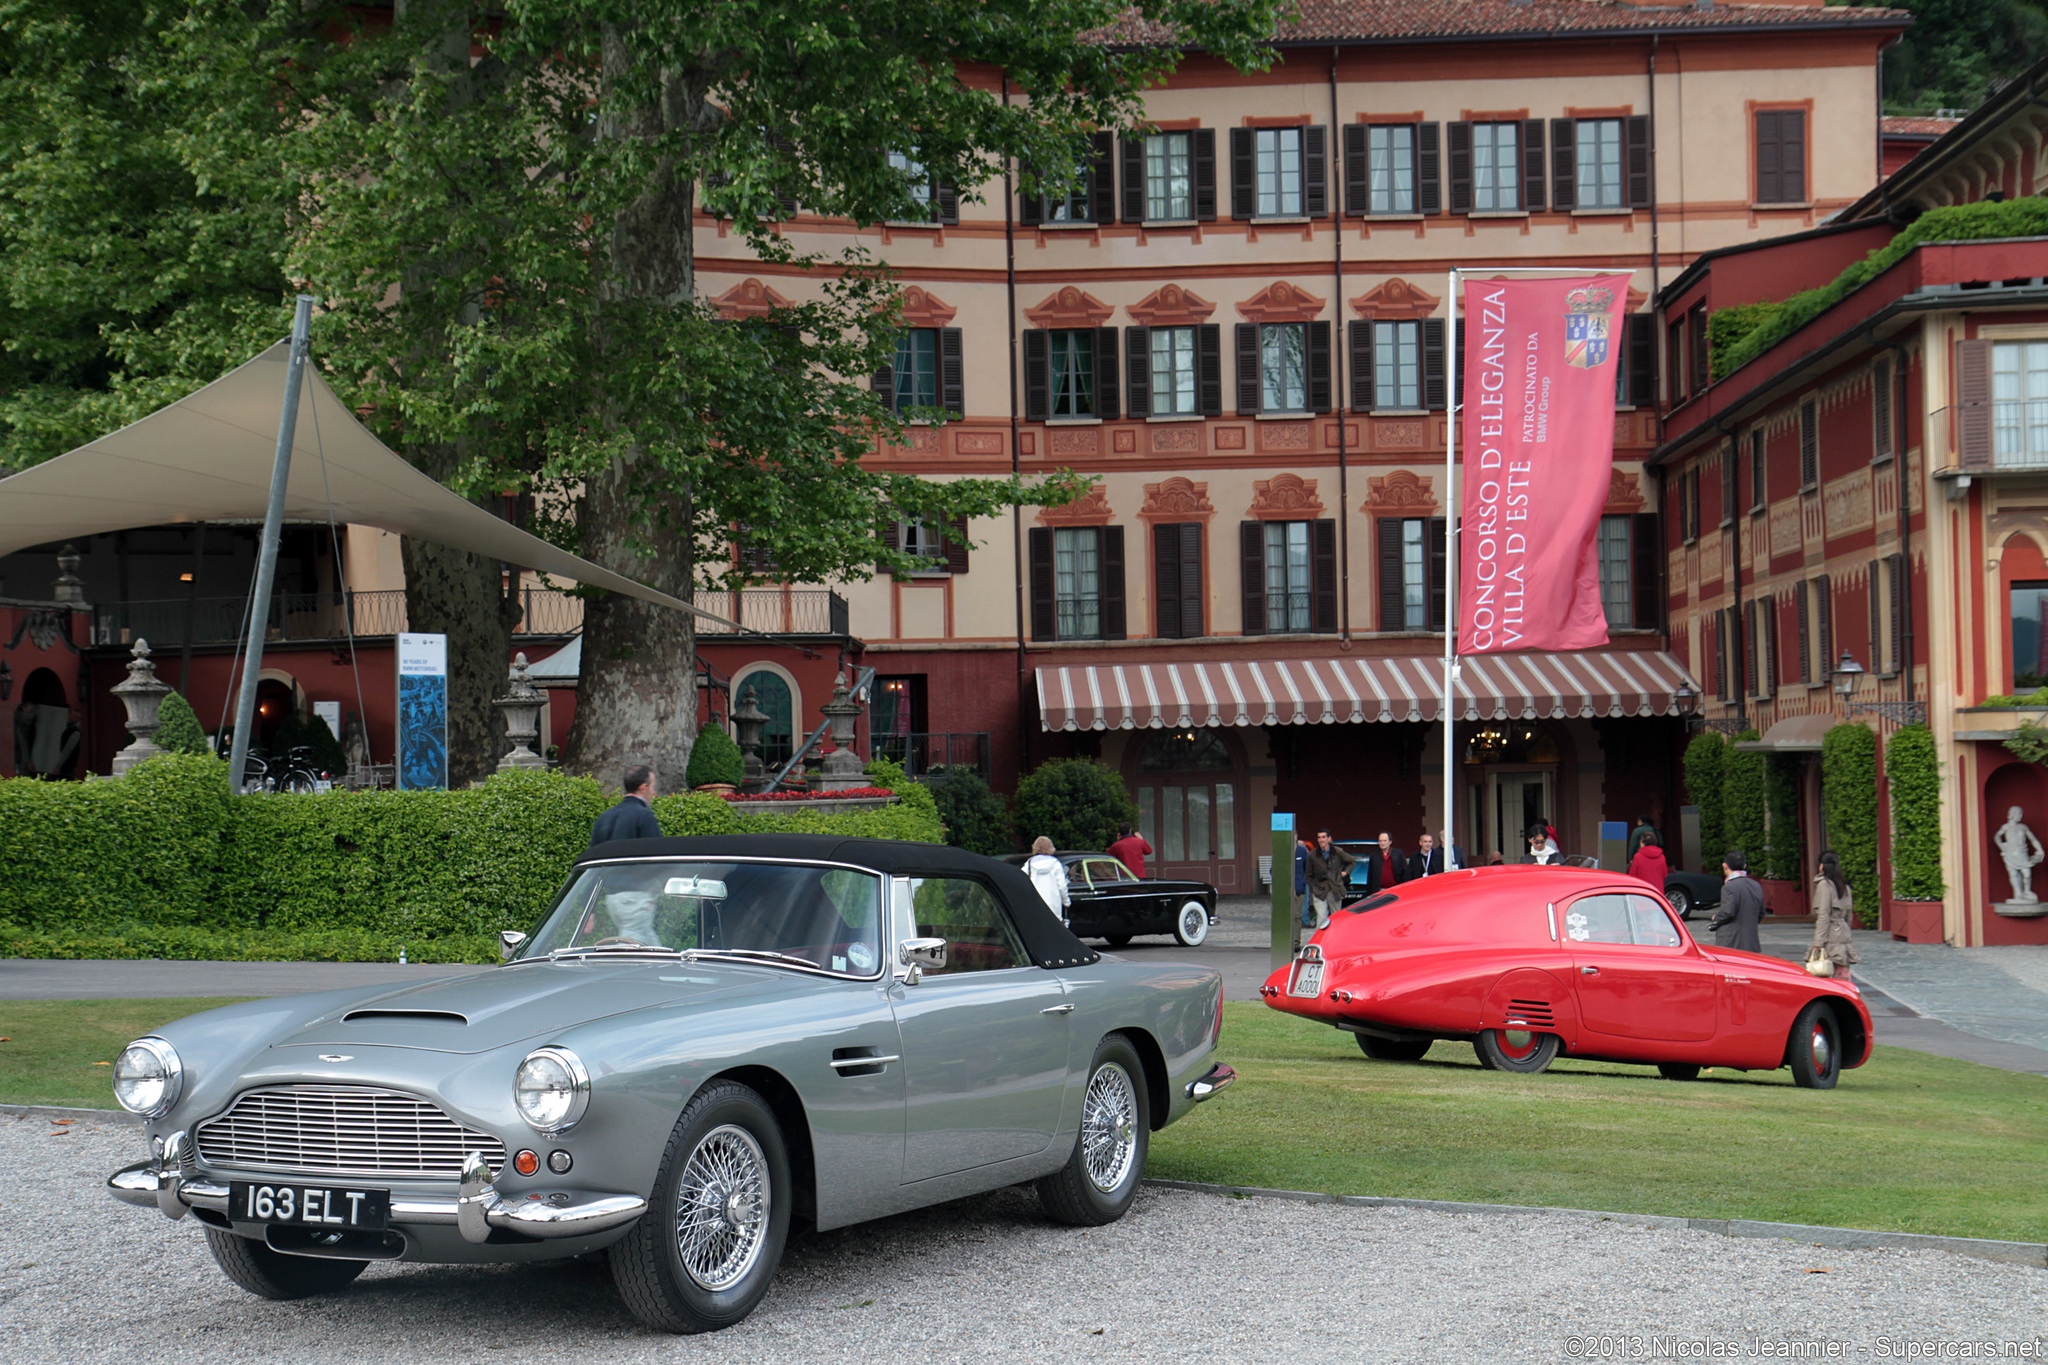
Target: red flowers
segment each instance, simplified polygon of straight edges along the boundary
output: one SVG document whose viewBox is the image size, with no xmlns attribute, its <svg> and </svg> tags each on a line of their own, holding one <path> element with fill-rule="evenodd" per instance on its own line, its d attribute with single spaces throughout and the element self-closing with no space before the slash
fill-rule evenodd
<svg viewBox="0 0 2048 1365">
<path fill-rule="evenodd" d="M 727 802 L 770 802 L 823 801 L 859 798 L 891 797 L 896 794 L 889 789 L 877 787 L 863 787 L 830 792 L 794 791 L 749 794 L 743 793 L 720 793 Z"/>
</svg>

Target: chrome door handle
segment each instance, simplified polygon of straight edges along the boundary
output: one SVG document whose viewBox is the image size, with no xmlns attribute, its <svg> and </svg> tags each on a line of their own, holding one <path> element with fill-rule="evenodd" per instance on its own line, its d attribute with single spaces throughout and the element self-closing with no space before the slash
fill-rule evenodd
<svg viewBox="0 0 2048 1365">
<path fill-rule="evenodd" d="M 838 1070 L 867 1067 L 877 1067 L 900 1061 L 900 1055 L 878 1055 L 835 1058 L 828 1063 L 833 1069 Z"/>
<path fill-rule="evenodd" d="M 1065 1003 L 1044 1009 L 1040 1012 L 1045 1015 L 1064 1015 L 1072 1012 L 1076 1007 L 1071 1003 Z"/>
<path fill-rule="evenodd" d="M 1578 969 L 1582 975 L 1598 975 L 1599 969 L 1594 966 L 1582 966 Z"/>
</svg>

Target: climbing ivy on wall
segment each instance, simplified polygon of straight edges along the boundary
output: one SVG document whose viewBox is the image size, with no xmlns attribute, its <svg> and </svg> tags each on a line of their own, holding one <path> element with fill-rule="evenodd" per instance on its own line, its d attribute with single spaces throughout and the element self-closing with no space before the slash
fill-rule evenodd
<svg viewBox="0 0 2048 1365">
<path fill-rule="evenodd" d="M 1753 729 L 1736 736 L 1725 752 L 1723 762 L 1723 817 L 1724 849 L 1741 849 L 1753 874 L 1761 872 L 1768 847 L 1768 798 L 1765 753 L 1737 749 L 1733 745 L 1759 739 L 1760 735 Z"/>
<path fill-rule="evenodd" d="M 1723 767 L 1727 745 L 1719 733 L 1704 731 L 1692 739 L 1682 756 L 1687 795 L 1699 814 L 1701 868 L 1691 870 L 1711 872 L 1717 869 L 1719 856 L 1727 847 L 1723 819 Z"/>
<path fill-rule="evenodd" d="M 1865 725 L 1849 723 L 1833 727 L 1823 736 L 1822 769 L 1825 835 L 1825 847 L 1835 852 L 1852 890 L 1856 912 L 1865 927 L 1876 927 L 1880 907 L 1877 872 L 1878 812 L 1875 732 Z"/>
<path fill-rule="evenodd" d="M 1892 896 L 1901 899 L 1939 900 L 1944 894 L 1940 855 L 1940 770 L 1932 732 L 1923 724 L 1902 727 L 1886 744 L 1885 760 L 1891 803 Z"/>
</svg>

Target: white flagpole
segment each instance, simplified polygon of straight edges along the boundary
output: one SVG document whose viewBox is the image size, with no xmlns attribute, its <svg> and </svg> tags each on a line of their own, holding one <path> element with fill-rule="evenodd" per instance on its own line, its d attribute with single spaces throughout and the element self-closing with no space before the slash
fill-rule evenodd
<svg viewBox="0 0 2048 1365">
<path fill-rule="evenodd" d="M 1448 306 L 1446 359 L 1447 411 L 1445 490 L 1446 545 L 1443 697 L 1440 716 L 1443 729 L 1443 869 L 1451 870 L 1457 820 L 1455 797 L 1455 683 L 1459 672 L 1456 655 L 1457 589 L 1460 572 L 1458 544 L 1458 501 L 1455 463 L 1461 404 L 1458 391 L 1459 303 L 1460 270 L 1453 268 L 1448 271 Z"/>
</svg>

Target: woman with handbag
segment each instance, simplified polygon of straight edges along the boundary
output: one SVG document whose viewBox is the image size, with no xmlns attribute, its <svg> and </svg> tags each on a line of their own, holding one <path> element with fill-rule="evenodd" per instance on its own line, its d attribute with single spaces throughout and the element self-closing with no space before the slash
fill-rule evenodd
<svg viewBox="0 0 2048 1365">
<path fill-rule="evenodd" d="M 1816 926 L 1806 962 L 1807 970 L 1817 976 L 1844 975 L 1861 958 L 1850 933 L 1854 925 L 1853 895 L 1841 872 L 1837 854 L 1825 850 L 1820 856 L 1814 883 L 1813 907 Z"/>
</svg>

